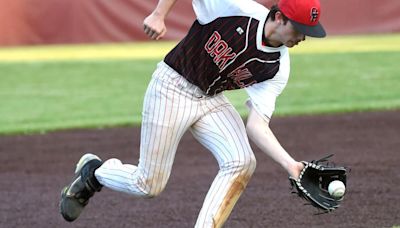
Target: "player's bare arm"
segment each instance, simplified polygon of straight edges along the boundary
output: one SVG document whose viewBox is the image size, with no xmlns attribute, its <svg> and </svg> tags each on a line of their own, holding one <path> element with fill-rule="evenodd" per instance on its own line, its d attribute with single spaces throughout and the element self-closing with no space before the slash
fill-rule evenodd
<svg viewBox="0 0 400 228">
<path fill-rule="evenodd" d="M 144 27 L 144 31 L 151 39 L 156 40 L 163 38 L 167 31 L 167 29 L 164 22 L 166 17 L 175 3 L 177 1 L 175 0 L 160 0 L 154 11 L 148 16 L 145 18 L 143 23 Z"/>
<path fill-rule="evenodd" d="M 300 162 L 295 161 L 286 151 L 281 145 L 273 133 L 269 126 L 269 119 L 261 117 L 254 108 L 250 108 L 249 115 L 247 121 L 246 130 L 250 139 L 265 153 L 284 168 L 288 173 L 293 178 L 297 179 L 304 165 Z"/>
</svg>

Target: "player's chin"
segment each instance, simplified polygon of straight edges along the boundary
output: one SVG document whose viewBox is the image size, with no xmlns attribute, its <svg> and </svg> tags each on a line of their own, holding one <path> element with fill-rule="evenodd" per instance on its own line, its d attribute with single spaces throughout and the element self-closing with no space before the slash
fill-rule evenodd
<svg viewBox="0 0 400 228">
<path fill-rule="evenodd" d="M 285 46 L 289 48 L 292 48 L 296 45 L 292 44 L 285 44 Z"/>
<path fill-rule="evenodd" d="M 299 42 L 289 41 L 285 44 L 286 47 L 291 48 L 296 47 L 294 46 L 298 45 Z"/>
</svg>

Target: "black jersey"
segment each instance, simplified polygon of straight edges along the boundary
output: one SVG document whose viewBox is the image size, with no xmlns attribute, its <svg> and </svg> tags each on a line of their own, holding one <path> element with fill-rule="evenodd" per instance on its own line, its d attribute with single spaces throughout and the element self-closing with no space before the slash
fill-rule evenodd
<svg viewBox="0 0 400 228">
<path fill-rule="evenodd" d="M 222 91 L 242 88 L 273 78 L 279 70 L 280 60 L 280 52 L 265 52 L 257 49 L 257 35 L 259 24 L 264 22 L 251 17 L 241 16 L 220 17 L 211 22 L 203 25 L 196 19 L 185 38 L 165 57 L 164 61 L 175 70 L 193 84 L 197 86 L 209 95 L 213 95 Z"/>
<path fill-rule="evenodd" d="M 252 0 L 192 0 L 193 8 L 197 18 L 183 40 L 165 57 L 164 62 L 193 84 L 197 86 L 210 96 L 225 90 L 244 88 L 249 96 L 253 108 L 262 115 L 270 118 L 275 108 L 276 99 L 286 86 L 290 71 L 290 60 L 287 46 L 283 46 L 275 48 L 262 45 L 264 26 L 269 10 L 262 5 Z"/>
</svg>

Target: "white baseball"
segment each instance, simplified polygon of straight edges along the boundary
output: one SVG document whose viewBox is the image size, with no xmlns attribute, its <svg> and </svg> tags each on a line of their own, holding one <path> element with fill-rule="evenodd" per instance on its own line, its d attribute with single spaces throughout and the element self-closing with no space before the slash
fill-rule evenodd
<svg viewBox="0 0 400 228">
<path fill-rule="evenodd" d="M 345 186 L 343 182 L 338 180 L 334 180 L 336 181 L 332 181 L 328 186 L 328 191 L 331 196 L 335 198 L 341 198 L 345 193 Z"/>
</svg>

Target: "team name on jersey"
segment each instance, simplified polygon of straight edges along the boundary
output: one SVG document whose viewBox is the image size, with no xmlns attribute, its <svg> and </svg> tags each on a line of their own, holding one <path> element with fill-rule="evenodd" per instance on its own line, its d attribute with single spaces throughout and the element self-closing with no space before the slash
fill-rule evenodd
<svg viewBox="0 0 400 228">
<path fill-rule="evenodd" d="M 214 32 L 210 37 L 204 47 L 207 53 L 213 58 L 213 62 L 217 65 L 220 70 L 224 69 L 229 60 L 235 58 L 237 54 L 233 52 L 231 47 L 223 40 L 222 39 L 220 34 L 216 31 L 214 31 Z"/>
<path fill-rule="evenodd" d="M 233 81 L 238 87 L 243 88 L 251 85 L 257 83 L 257 81 L 252 78 L 253 76 L 251 72 L 250 72 L 248 68 L 246 68 L 242 67 L 244 68 L 239 68 L 233 71 L 227 75 L 227 76 L 233 80 Z"/>
</svg>

